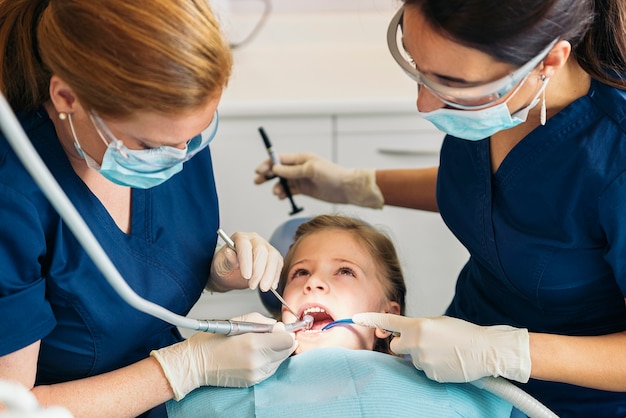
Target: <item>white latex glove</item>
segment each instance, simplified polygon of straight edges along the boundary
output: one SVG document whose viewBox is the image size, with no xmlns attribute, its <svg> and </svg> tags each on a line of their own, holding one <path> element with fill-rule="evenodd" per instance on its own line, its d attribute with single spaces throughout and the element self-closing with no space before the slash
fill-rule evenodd
<svg viewBox="0 0 626 418">
<path fill-rule="evenodd" d="M 359 313 L 352 316 L 354 322 L 361 325 L 400 332 L 400 336 L 393 339 L 390 345 L 391 350 L 398 354 L 410 354 L 416 368 L 424 371 L 429 378 L 441 382 L 470 382 L 486 376 L 500 376 L 524 383 L 530 379 L 531 363 L 528 330 L 504 325 L 492 326 L 480 326 L 455 318 L 444 316 L 433 318 L 411 318 L 391 314 L 371 313 Z"/>
<path fill-rule="evenodd" d="M 236 252 L 224 245 L 215 253 L 211 267 L 211 274 L 206 287 L 208 290 L 225 291 L 233 289 L 242 288 L 242 279 L 246 280 L 243 286 L 252 289 L 259 287 L 265 292 L 272 288 L 276 289 L 278 285 L 280 274 L 283 264 L 283 258 L 280 252 L 259 235 L 255 233 L 248 233 L 236 232 L 231 237 L 237 250 Z"/>
<path fill-rule="evenodd" d="M 173 390 L 175 400 L 180 400 L 193 390 L 203 385 L 234 387 L 247 387 L 260 382 L 271 376 L 285 359 L 289 357 L 297 346 L 294 335 L 286 332 L 282 323 L 278 323 L 272 333 L 252 333 L 230 336 L 199 332 L 182 342 L 154 351 L 150 353 L 160 364 Z M 232 319 L 244 321 L 264 323 L 273 323 L 277 322 L 256 312 Z"/>
<path fill-rule="evenodd" d="M 308 153 L 298 153 L 294 154 L 279 154 L 281 164 L 272 166 L 271 161 L 267 160 L 256 169 L 257 176 L 255 180 L 256 185 L 264 182 L 273 174 L 288 179 L 292 194 L 301 193 L 315 198 L 333 203 L 347 203 L 360 206 L 375 208 L 382 208 L 384 201 L 382 194 L 376 183 L 375 169 L 348 169 L 333 163 L 314 154 Z M 277 183 L 274 188 L 274 193 L 282 199 L 287 196 L 281 185 Z"/>
</svg>

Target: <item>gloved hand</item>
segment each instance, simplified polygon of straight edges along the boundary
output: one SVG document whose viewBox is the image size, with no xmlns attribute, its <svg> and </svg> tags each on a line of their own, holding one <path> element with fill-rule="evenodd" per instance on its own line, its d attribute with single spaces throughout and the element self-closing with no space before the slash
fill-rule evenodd
<svg viewBox="0 0 626 418">
<path fill-rule="evenodd" d="M 285 359 L 297 348 L 294 335 L 286 332 L 282 323 L 278 323 L 272 333 L 252 333 L 230 336 L 198 332 L 185 341 L 153 351 L 149 354 L 159 362 L 174 393 L 174 399 L 178 401 L 191 391 L 203 385 L 235 387 L 247 387 L 260 382 L 271 376 Z M 232 319 L 244 321 L 264 323 L 273 323 L 277 322 L 256 312 Z"/>
<path fill-rule="evenodd" d="M 267 160 L 256 169 L 257 176 L 255 180 L 256 185 L 265 182 L 272 173 L 288 180 L 293 194 L 301 193 L 319 199 L 333 203 L 347 203 L 360 206 L 375 208 L 382 208 L 384 201 L 382 194 L 376 183 L 375 169 L 349 169 L 342 167 L 311 153 L 299 153 L 295 154 L 280 154 L 281 164 L 272 166 L 271 161 Z M 274 188 L 274 193 L 282 199 L 287 196 L 278 182 Z"/>
<path fill-rule="evenodd" d="M 245 287 L 256 289 L 258 285 L 262 291 L 267 291 L 271 288 L 277 289 L 280 274 L 283 264 L 283 259 L 281 253 L 259 235 L 255 233 L 247 233 L 237 232 L 232 235 L 232 239 L 235 244 L 236 252 L 224 245 L 215 253 L 211 267 L 211 274 L 206 287 L 208 290 L 223 291 Z"/>
<path fill-rule="evenodd" d="M 416 368 L 424 371 L 429 378 L 441 382 L 470 382 L 486 376 L 500 376 L 524 383 L 530 379 L 531 363 L 528 330 L 504 325 L 492 326 L 480 326 L 455 318 L 444 316 L 433 318 L 411 318 L 391 314 L 371 313 L 359 313 L 352 316 L 354 322 L 361 325 L 401 332 L 400 336 L 392 339 L 390 349 L 397 354 L 410 354 Z"/>
</svg>

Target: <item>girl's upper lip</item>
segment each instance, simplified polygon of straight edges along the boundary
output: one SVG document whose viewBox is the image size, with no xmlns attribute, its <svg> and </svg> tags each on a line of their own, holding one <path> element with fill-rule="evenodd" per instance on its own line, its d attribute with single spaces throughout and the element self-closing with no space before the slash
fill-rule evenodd
<svg viewBox="0 0 626 418">
<path fill-rule="evenodd" d="M 309 314 L 313 312 L 323 312 L 330 316 L 333 321 L 335 318 L 334 314 L 325 306 L 321 304 L 317 303 L 306 303 L 301 305 L 298 312 L 299 316 L 299 319 L 302 319 L 305 314 Z"/>
</svg>

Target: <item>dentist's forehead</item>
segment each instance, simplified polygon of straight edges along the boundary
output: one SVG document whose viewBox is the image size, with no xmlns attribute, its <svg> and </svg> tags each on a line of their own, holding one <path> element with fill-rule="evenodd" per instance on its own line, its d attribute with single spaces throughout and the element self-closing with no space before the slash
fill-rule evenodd
<svg viewBox="0 0 626 418">
<path fill-rule="evenodd" d="M 403 45 L 415 62 L 416 68 L 428 77 L 435 77 L 439 82 L 448 80 L 457 84 L 478 85 L 493 80 L 495 74 L 500 74 L 512 70 L 513 66 L 495 60 L 487 54 L 476 49 L 465 46 L 449 38 L 429 24 L 423 15 L 419 7 L 405 7 L 403 19 Z"/>
</svg>

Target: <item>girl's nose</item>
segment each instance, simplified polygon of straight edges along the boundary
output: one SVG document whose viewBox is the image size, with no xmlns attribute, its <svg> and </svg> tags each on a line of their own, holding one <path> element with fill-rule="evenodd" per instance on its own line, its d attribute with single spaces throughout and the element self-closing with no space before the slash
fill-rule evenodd
<svg viewBox="0 0 626 418">
<path fill-rule="evenodd" d="M 310 276 L 305 285 L 303 290 L 305 294 L 314 292 L 323 293 L 328 292 L 329 288 L 327 281 L 314 274 Z"/>
<path fill-rule="evenodd" d="M 420 112 L 430 112 L 444 107 L 445 105 L 438 97 L 427 88 L 418 83 L 417 92 L 417 98 L 416 102 L 417 108 Z"/>
</svg>

